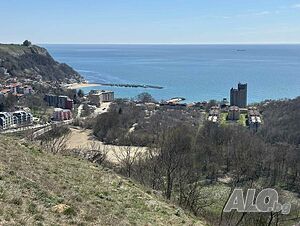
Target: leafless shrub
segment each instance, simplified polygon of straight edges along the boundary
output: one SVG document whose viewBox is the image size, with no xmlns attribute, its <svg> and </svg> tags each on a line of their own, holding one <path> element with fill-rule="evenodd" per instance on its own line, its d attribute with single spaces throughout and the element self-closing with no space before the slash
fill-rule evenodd
<svg viewBox="0 0 300 226">
<path fill-rule="evenodd" d="M 88 147 L 79 147 L 72 150 L 71 153 L 72 154 L 76 156 L 87 160 L 94 163 L 101 165 L 105 162 L 106 162 L 108 153 L 109 151 L 107 147 L 108 146 L 102 145 L 96 142 L 92 142 Z"/>
<path fill-rule="evenodd" d="M 67 142 L 69 138 L 70 134 L 70 129 L 66 127 L 59 127 L 57 128 L 52 130 L 48 132 L 40 137 L 41 145 L 43 148 L 51 153 L 56 154 L 64 152 L 66 150 Z"/>
<path fill-rule="evenodd" d="M 93 154 L 90 158 L 89 160 L 92 162 L 96 163 L 100 165 L 106 161 L 108 152 L 109 151 L 107 147 L 108 146 L 103 145 L 99 145 L 101 144 L 94 142 L 90 144 L 90 150 Z"/>
<path fill-rule="evenodd" d="M 134 163 L 136 162 L 140 154 L 140 148 L 138 147 L 124 146 L 117 149 L 113 149 L 113 154 L 121 168 L 125 170 L 125 173 L 127 177 L 131 177 Z"/>
</svg>

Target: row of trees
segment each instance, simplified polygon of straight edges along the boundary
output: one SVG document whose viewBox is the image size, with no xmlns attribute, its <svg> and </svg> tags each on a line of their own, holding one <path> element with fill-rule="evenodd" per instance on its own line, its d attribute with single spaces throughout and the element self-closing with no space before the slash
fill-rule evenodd
<svg viewBox="0 0 300 226">
<path fill-rule="evenodd" d="M 213 205 L 221 202 L 214 199 L 211 195 L 204 192 L 204 188 L 210 185 L 217 184 L 218 179 L 228 177 L 227 185 L 231 192 L 236 187 L 247 189 L 252 188 L 261 189 L 269 187 L 276 187 L 277 190 L 286 189 L 293 190 L 298 192 L 300 177 L 295 177 L 294 171 L 300 166 L 300 162 L 292 158 L 282 158 L 279 153 L 283 154 L 280 146 L 276 146 L 266 143 L 261 137 L 254 135 L 245 128 L 236 126 L 224 127 L 219 127 L 213 124 L 207 123 L 199 130 L 195 128 L 184 125 L 178 125 L 174 127 L 167 128 L 160 134 L 156 144 L 145 153 L 137 158 L 131 159 L 130 169 L 130 173 L 126 175 L 153 189 L 162 191 L 165 197 L 170 200 L 174 201 L 184 208 L 190 210 L 197 215 L 203 215 L 215 224 L 219 223 L 214 214 L 210 217 L 206 207 Z M 221 225 L 228 225 L 228 221 L 233 225 L 239 222 L 245 225 L 267 225 L 270 221 L 270 225 L 275 224 L 275 220 L 278 221 L 287 220 L 281 215 L 257 214 L 242 214 L 236 213 L 223 215 L 219 211 Z M 295 150 L 287 149 L 285 154 L 299 153 L 299 150 Z M 289 168 L 281 171 L 282 167 L 287 167 Z M 283 180 L 283 178 L 291 178 L 288 180 Z M 230 191 L 227 194 L 229 199 Z M 225 196 L 224 203 L 227 201 Z M 286 159 L 283 165 L 283 159 Z"/>
<path fill-rule="evenodd" d="M 167 109 L 156 109 L 155 107 L 139 106 L 131 102 L 119 100 L 110 107 L 110 111 L 100 115 L 94 120 L 90 121 L 87 125 L 88 128 L 92 128 L 95 136 L 105 143 L 121 145 L 146 146 L 150 146 L 155 143 L 159 135 L 165 128 L 179 123 L 183 123 L 197 127 L 204 121 L 205 116 L 200 111 L 186 110 L 179 110 L 170 111 Z M 144 101 L 151 101 L 152 97 L 142 93 L 137 99 L 141 102 Z"/>
<path fill-rule="evenodd" d="M 3 111 L 7 111 L 14 110 L 15 106 L 18 101 L 17 97 L 11 94 L 9 94 L 5 97 L 4 95 L 0 95 L 0 112 Z"/>
<path fill-rule="evenodd" d="M 99 116 L 93 122 L 91 126 L 93 130 L 94 135 L 100 140 L 106 143 L 112 144 L 123 145 L 138 145 L 143 146 L 147 141 L 147 139 L 135 139 L 134 134 L 129 133 L 130 128 L 139 121 L 143 120 L 145 116 L 145 112 L 141 109 L 137 107 L 133 104 L 129 102 L 121 102 L 112 106 L 110 111 Z"/>
<path fill-rule="evenodd" d="M 127 158 L 130 168 L 125 168 L 120 172 L 126 172 L 126 175 L 155 190 L 162 191 L 165 197 L 192 211 L 195 215 L 205 215 L 213 224 L 228 225 L 279 225 L 285 222 L 296 222 L 297 217 L 291 221 L 288 216 L 284 216 L 278 213 L 261 213 L 257 214 L 237 213 L 224 214 L 220 211 L 218 221 L 213 214 L 210 219 L 206 207 L 214 205 L 216 201 L 203 191 L 205 186 L 216 184 L 219 179 L 227 178 L 228 195 L 237 187 L 245 189 L 254 188 L 259 190 L 269 187 L 276 188 L 279 192 L 286 189 L 300 194 L 300 157 L 299 140 L 297 136 L 300 127 L 295 127 L 299 121 L 299 107 L 300 98 L 289 101 L 273 102 L 263 107 L 265 124 L 258 133 L 254 134 L 246 128 L 239 126 L 219 126 L 209 123 L 197 126 L 190 124 L 183 123 L 164 124 L 162 120 L 157 122 L 161 125 L 158 130 L 153 130 L 153 142 L 148 145 L 148 151 L 134 158 Z M 297 209 L 293 209 L 292 218 L 297 214 Z M 229 196 L 223 200 L 224 205 Z"/>
</svg>

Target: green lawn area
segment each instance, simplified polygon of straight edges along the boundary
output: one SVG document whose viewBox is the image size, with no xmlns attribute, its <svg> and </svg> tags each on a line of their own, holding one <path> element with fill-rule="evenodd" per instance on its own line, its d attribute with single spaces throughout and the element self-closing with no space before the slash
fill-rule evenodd
<svg viewBox="0 0 300 226">
<path fill-rule="evenodd" d="M 226 125 L 227 123 L 227 119 L 226 121 L 228 114 L 229 113 L 221 113 L 220 116 L 220 124 L 222 125 Z"/>
<path fill-rule="evenodd" d="M 229 122 L 235 122 L 233 121 L 228 121 L 227 119 L 228 113 L 226 112 L 224 112 L 220 114 L 220 124 L 223 125 L 228 125 Z M 246 114 L 242 114 L 241 113 L 240 118 L 237 122 L 239 125 L 246 126 Z"/>
<path fill-rule="evenodd" d="M 239 122 L 237 123 L 243 126 L 246 126 L 246 114 L 242 114 L 241 113 L 240 118 L 237 122 Z"/>
<path fill-rule="evenodd" d="M 34 117 L 41 118 L 42 118 L 47 121 L 49 119 L 52 117 L 54 109 L 53 107 L 47 107 L 47 109 L 35 108 L 37 109 L 31 109 L 31 113 L 32 113 Z"/>
</svg>

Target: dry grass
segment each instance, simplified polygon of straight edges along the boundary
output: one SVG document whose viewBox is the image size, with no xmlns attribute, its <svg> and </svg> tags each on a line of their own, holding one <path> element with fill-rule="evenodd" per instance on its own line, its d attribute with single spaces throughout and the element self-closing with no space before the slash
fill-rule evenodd
<svg viewBox="0 0 300 226">
<path fill-rule="evenodd" d="M 154 196 L 151 192 L 146 193 L 141 186 L 116 174 L 110 170 L 96 166 L 88 162 L 70 157 L 49 154 L 42 151 L 31 144 L 1 136 L 0 141 L 0 225 L 203 225 L 202 222 L 178 210 L 176 206 L 169 205 L 159 198 Z"/>
</svg>

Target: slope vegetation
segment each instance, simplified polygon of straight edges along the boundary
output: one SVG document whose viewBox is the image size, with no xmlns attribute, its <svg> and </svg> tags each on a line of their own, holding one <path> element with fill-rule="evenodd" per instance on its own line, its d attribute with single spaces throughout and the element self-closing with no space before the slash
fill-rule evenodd
<svg viewBox="0 0 300 226">
<path fill-rule="evenodd" d="M 76 158 L 49 154 L 30 144 L 2 136 L 0 140 L 0 225 L 203 225 L 203 223 L 185 213 L 177 207 L 166 203 L 160 198 L 149 191 L 145 192 L 142 187 L 129 180 L 122 177 L 107 169 Z"/>
</svg>

